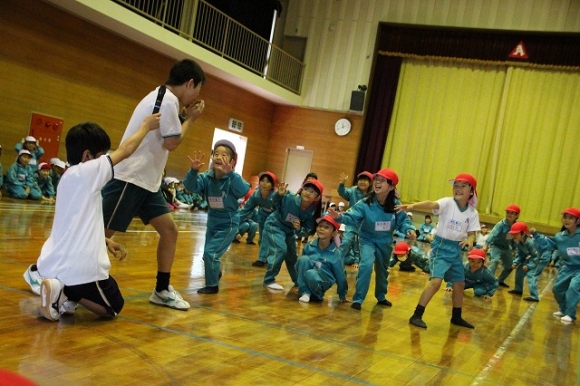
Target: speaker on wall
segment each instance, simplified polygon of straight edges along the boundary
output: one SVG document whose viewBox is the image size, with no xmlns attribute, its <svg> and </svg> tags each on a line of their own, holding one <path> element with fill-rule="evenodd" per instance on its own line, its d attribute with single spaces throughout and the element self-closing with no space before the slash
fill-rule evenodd
<svg viewBox="0 0 580 386">
<path fill-rule="evenodd" d="M 364 107 L 364 103 L 365 93 L 364 91 L 352 91 L 351 95 L 350 108 L 351 111 L 363 111 Z"/>
</svg>

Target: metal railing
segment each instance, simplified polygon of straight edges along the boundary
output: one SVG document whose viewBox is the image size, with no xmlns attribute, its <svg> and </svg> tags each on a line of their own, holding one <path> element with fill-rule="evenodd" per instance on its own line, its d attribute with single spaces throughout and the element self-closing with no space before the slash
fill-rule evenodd
<svg viewBox="0 0 580 386">
<path fill-rule="evenodd" d="M 200 45 L 262 77 L 300 95 L 304 64 L 257 34 L 253 32 L 203 0 L 111 0 L 190 41 Z"/>
</svg>

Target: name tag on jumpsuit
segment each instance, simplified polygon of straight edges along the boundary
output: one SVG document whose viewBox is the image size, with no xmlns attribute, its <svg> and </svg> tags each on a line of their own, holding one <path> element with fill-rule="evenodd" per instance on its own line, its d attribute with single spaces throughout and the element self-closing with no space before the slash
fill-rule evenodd
<svg viewBox="0 0 580 386">
<path fill-rule="evenodd" d="M 295 216 L 290 213 L 288 213 L 286 217 L 285 221 L 292 222 L 297 221 L 295 220 L 300 220 L 299 218 Z"/>
<path fill-rule="evenodd" d="M 210 197 L 212 196 L 208 197 L 208 203 L 211 209 L 223 209 L 224 207 L 223 197 L 216 196 Z"/>
<path fill-rule="evenodd" d="M 391 229 L 391 221 L 376 221 L 375 224 L 375 231 L 390 231 Z"/>
<path fill-rule="evenodd" d="M 580 247 L 569 247 L 568 249 L 567 247 L 567 252 L 568 256 L 580 256 Z"/>
</svg>

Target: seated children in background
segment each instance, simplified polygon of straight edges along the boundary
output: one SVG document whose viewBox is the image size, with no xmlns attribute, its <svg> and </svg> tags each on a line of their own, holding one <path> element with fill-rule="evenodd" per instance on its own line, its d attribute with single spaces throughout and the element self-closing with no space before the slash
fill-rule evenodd
<svg viewBox="0 0 580 386">
<path fill-rule="evenodd" d="M 39 144 L 37 140 L 32 136 L 28 136 L 19 142 L 15 145 L 15 151 L 19 154 L 21 150 L 28 150 L 31 155 L 30 165 L 36 167 L 38 164 L 40 157 L 44 154 L 44 150 Z"/>
<path fill-rule="evenodd" d="M 338 232 L 339 224 L 331 217 L 327 215 L 317 220 L 318 224 L 316 230 L 317 238 L 307 244 L 304 248 L 301 256 L 296 263 L 296 267 L 298 289 L 300 296 L 299 301 L 306 303 L 310 301 L 322 301 L 325 293 L 329 289 L 337 282 L 337 292 L 340 302 L 346 302 L 346 295 L 348 290 L 348 286 L 344 270 L 342 254 L 339 249 L 340 242 L 338 238 Z"/>
<path fill-rule="evenodd" d="M 345 204 L 344 202 L 340 202 L 339 201 L 338 206 L 337 212 L 341 214 L 345 212 Z"/>
<path fill-rule="evenodd" d="M 390 267 L 394 267 L 399 261 L 400 263 L 399 270 L 407 272 L 413 272 L 417 269 L 412 265 L 415 265 L 421 269 L 423 273 L 430 273 L 429 263 L 429 259 L 423 254 L 419 248 L 411 246 L 405 242 L 397 242 L 391 258 Z"/>
<path fill-rule="evenodd" d="M 253 245 L 257 244 L 253 241 L 257 232 L 258 226 L 257 222 L 256 222 L 258 214 L 256 208 L 250 215 L 245 218 L 241 218 L 236 237 L 232 242 L 236 243 L 240 243 L 243 236 L 247 233 L 248 235 L 246 239 L 246 244 Z"/>
<path fill-rule="evenodd" d="M 285 288 L 274 280 L 280 271 L 283 262 L 285 262 L 292 281 L 297 285 L 297 276 L 295 268 L 297 257 L 295 235 L 301 238 L 308 236 L 315 223 L 315 214 L 319 208 L 319 204 L 323 191 L 323 185 L 318 181 L 314 179 L 304 181 L 299 195 L 286 190 L 287 186 L 283 181 L 278 185 L 278 189 L 274 199 L 274 205 L 276 209 L 268 218 L 264 226 L 264 233 L 260 247 L 260 254 L 267 256 L 268 264 L 263 283 L 266 287 L 275 290 L 281 290 Z"/>
<path fill-rule="evenodd" d="M 16 162 L 9 167 L 7 171 L 6 186 L 8 192 L 11 197 L 19 199 L 24 199 L 29 198 L 35 200 L 40 200 L 42 196 L 41 192 L 36 182 L 34 177 L 36 170 L 35 166 L 29 166 L 32 156 L 29 150 L 24 149 L 19 152 Z"/>
<path fill-rule="evenodd" d="M 165 177 L 162 182 L 161 189 L 162 193 L 168 204 L 172 209 L 190 209 L 194 205 L 181 202 L 177 197 L 177 192 L 176 187 L 180 182 L 177 178 L 171 177 Z"/>
<path fill-rule="evenodd" d="M 490 270 L 485 267 L 485 263 L 486 255 L 484 251 L 480 249 L 472 249 L 468 255 L 468 262 L 464 264 L 465 280 L 465 289 L 473 288 L 476 297 L 481 297 L 485 300 L 490 300 L 498 288 L 498 282 Z M 453 290 L 451 282 L 447 282 L 446 288 L 444 290 L 451 293 Z"/>
<path fill-rule="evenodd" d="M 481 228 L 480 232 L 478 232 L 476 240 L 475 248 L 481 249 L 486 242 L 489 234 L 489 230 L 486 224 L 481 224 Z"/>
<path fill-rule="evenodd" d="M 535 273 L 538 261 L 538 255 L 529 231 L 527 225 L 522 222 L 515 222 L 508 233 L 512 239 L 512 249 L 515 253 L 515 257 L 511 268 L 516 270 L 515 277 L 515 285 L 513 290 L 507 291 L 512 294 L 522 295 L 523 291 L 523 285 L 524 277 L 528 276 L 528 286 L 530 286 L 530 282 Z M 537 292 L 532 294 L 532 288 L 530 288 L 530 296 L 525 299 L 534 302 L 539 300 Z"/>
<path fill-rule="evenodd" d="M 221 277 L 221 258 L 236 236 L 240 220 L 238 199 L 243 198 L 251 187 L 239 174 L 234 171 L 237 159 L 237 152 L 234 144 L 227 140 L 218 140 L 214 146 L 210 168 L 207 172 L 199 173 L 199 169 L 205 164 L 201 162 L 203 154 L 195 152 L 193 158 L 190 157 L 191 168 L 183 182 L 185 187 L 192 192 L 203 195 L 209 204 L 203 257 L 205 273 L 205 286 L 197 291 L 200 294 L 215 294 L 219 292 L 218 282 Z"/>
<path fill-rule="evenodd" d="M 58 158 L 51 158 L 50 162 L 51 168 L 50 176 L 52 180 L 52 182 L 55 192 L 57 192 L 57 190 L 58 184 L 62 175 L 66 169 L 66 165 L 64 161 L 63 161 Z"/>
<path fill-rule="evenodd" d="M 49 164 L 43 162 L 38 165 L 38 169 L 35 178 L 37 184 L 41 192 L 42 196 L 41 201 L 46 203 L 55 204 L 55 190 L 52 183 L 52 179 L 50 178 L 50 174 L 51 168 Z"/>
<path fill-rule="evenodd" d="M 328 214 L 328 211 L 332 209 L 332 210 L 336 211 L 337 210 L 337 206 L 336 203 L 332 202 L 328 205 L 328 207 L 325 213 L 324 214 L 324 215 Z"/>
<path fill-rule="evenodd" d="M 403 231 L 395 230 L 393 234 L 394 237 L 403 238 L 410 238 L 407 236 L 409 235 L 402 232 Z M 410 222 L 412 223 L 413 217 L 413 213 L 409 212 L 407 212 L 407 216 Z M 415 230 L 415 234 L 417 233 Z"/>
<path fill-rule="evenodd" d="M 424 223 L 420 226 L 419 230 L 419 234 L 417 240 L 419 241 L 430 242 L 428 238 L 428 236 L 432 233 L 434 229 L 434 225 L 432 223 L 432 219 L 430 215 L 425 215 Z"/>
<path fill-rule="evenodd" d="M 113 317 L 120 312 L 124 304 L 124 300 L 116 282 L 109 274 L 111 264 L 107 254 L 107 249 L 122 259 L 126 254 L 122 246 L 105 237 L 102 207 L 101 189 L 113 176 L 113 167 L 134 152 L 148 132 L 159 127 L 159 114 L 147 116 L 136 133 L 121 143 L 117 149 L 110 154 L 106 154 L 111 144 L 109 136 L 100 126 L 94 123 L 84 123 L 75 126 L 68 131 L 65 141 L 68 159 L 72 166 L 62 178 L 56 204 L 53 226 L 50 236 L 43 246 L 37 264 L 30 266 L 24 274 L 25 279 L 34 293 L 39 293 L 42 298 L 40 309 L 42 315 L 49 320 L 57 321 L 62 313 L 73 313 L 78 303 L 100 316 Z"/>
</svg>

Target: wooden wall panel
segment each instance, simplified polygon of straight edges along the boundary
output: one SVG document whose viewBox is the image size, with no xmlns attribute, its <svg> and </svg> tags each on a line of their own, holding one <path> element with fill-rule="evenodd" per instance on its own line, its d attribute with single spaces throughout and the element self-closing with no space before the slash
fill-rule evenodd
<svg viewBox="0 0 580 386">
<path fill-rule="evenodd" d="M 358 115 L 285 106 L 277 106 L 275 111 L 274 120 L 270 137 L 268 157 L 268 168 L 281 178 L 285 162 L 286 148 L 290 147 L 303 146 L 308 150 L 314 150 L 312 171 L 318 174 L 319 179 L 323 184 L 328 195 L 337 188 L 340 173 L 345 173 L 350 176 L 346 186 L 350 186 L 355 170 L 359 144 L 362 133 L 362 116 Z M 337 136 L 334 132 L 334 126 L 336 119 L 346 117 L 351 120 L 353 128 L 349 134 L 343 137 Z M 335 196 L 332 200 L 339 199 Z"/>
<path fill-rule="evenodd" d="M 67 131 L 73 124 L 90 120 L 98 123 L 109 133 L 114 147 L 119 143 L 130 115 L 139 100 L 155 87 L 165 81 L 174 60 L 82 20 L 41 1 L 31 0 L 3 0 L 0 15 L 0 33 L 3 37 L 0 43 L 0 90 L 5 100 L 0 105 L 0 143 L 5 150 L 1 160 L 6 169 L 14 160 L 12 148 L 27 133 L 32 111 L 64 118 L 64 126 L 59 153 L 59 158 L 66 159 L 64 140 Z M 194 150 L 210 149 L 214 128 L 227 129 L 228 119 L 232 116 L 245 122 L 244 135 L 248 136 L 248 153 L 243 175 L 246 179 L 266 168 L 266 152 L 274 109 L 272 103 L 218 79 L 209 77 L 199 96 L 206 101 L 206 109 L 182 145 L 170 155 L 167 167 L 169 174 L 181 178 L 188 169 L 187 155 Z"/>
</svg>

